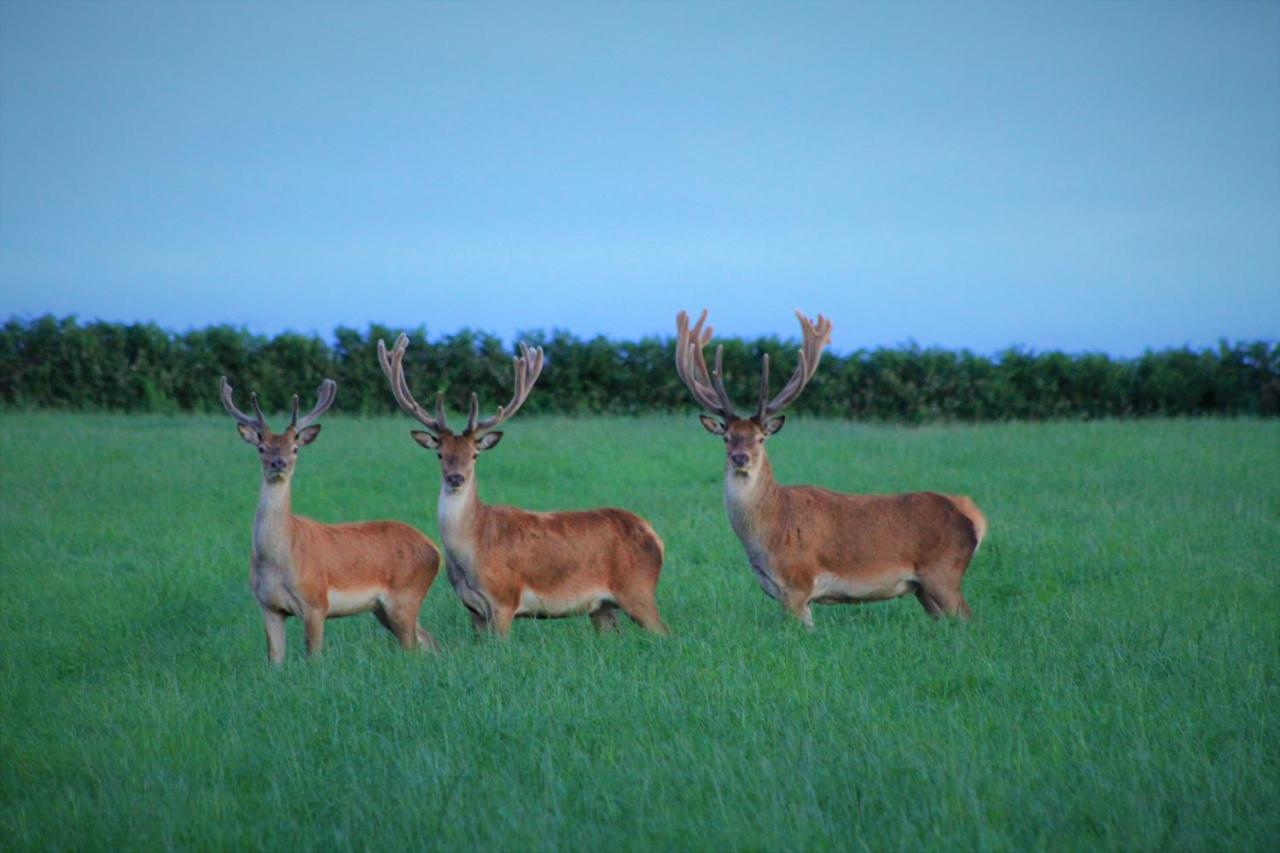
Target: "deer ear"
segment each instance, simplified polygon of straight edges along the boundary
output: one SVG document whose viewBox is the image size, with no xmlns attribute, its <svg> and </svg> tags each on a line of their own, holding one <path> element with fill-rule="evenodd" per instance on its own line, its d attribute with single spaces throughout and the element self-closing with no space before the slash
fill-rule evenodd
<svg viewBox="0 0 1280 853">
<path fill-rule="evenodd" d="M 764 436 L 770 436 L 780 431 L 785 423 L 785 416 L 780 415 L 771 419 L 763 425 Z"/>
<path fill-rule="evenodd" d="M 502 438 L 504 433 L 500 431 L 485 433 L 476 443 L 477 450 L 488 450 L 496 446 Z"/>
<path fill-rule="evenodd" d="M 726 430 L 725 425 L 714 418 L 704 414 L 698 416 L 702 424 L 707 431 L 714 435 L 723 436 Z"/>
<path fill-rule="evenodd" d="M 237 424 L 238 433 L 245 442 L 255 446 L 261 443 L 261 436 L 254 428 L 244 424 Z"/>
<path fill-rule="evenodd" d="M 321 425 L 317 424 L 305 428 L 297 433 L 295 438 L 299 446 L 304 446 L 313 442 L 321 431 Z"/>
<path fill-rule="evenodd" d="M 410 433 L 413 438 L 418 444 L 427 449 L 434 450 L 438 449 L 441 445 L 439 438 L 426 431 L 411 430 Z"/>
</svg>

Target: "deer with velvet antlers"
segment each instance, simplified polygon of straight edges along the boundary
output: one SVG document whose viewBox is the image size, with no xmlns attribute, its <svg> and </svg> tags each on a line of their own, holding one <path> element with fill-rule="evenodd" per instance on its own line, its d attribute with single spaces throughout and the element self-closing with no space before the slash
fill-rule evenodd
<svg viewBox="0 0 1280 853">
<path fill-rule="evenodd" d="M 723 347 L 717 347 L 713 372 L 708 370 L 703 350 L 713 336 L 704 311 L 692 329 L 685 311 L 677 316 L 676 370 L 705 414 L 700 416 L 703 427 L 726 442 L 725 503 L 730 521 L 763 591 L 812 629 L 811 603 L 857 603 L 893 599 L 912 591 L 930 616 L 970 616 L 970 610 L 961 592 L 961 579 L 986 531 L 986 519 L 969 498 L 926 492 L 886 495 L 843 494 L 812 486 L 783 486 L 775 481 L 765 447 L 766 440 L 782 428 L 785 418 L 779 413 L 798 397 L 815 372 L 831 331 L 831 322 L 819 315 L 816 324 L 797 312 L 804 336 L 795 373 L 774 398 L 769 398 L 769 360 L 764 354 L 756 412 L 741 418 L 725 388 L 722 369 Z"/>
<path fill-rule="evenodd" d="M 220 382 L 220 397 L 226 410 L 236 421 L 240 437 L 258 450 L 262 468 L 262 485 L 253 527 L 250 585 L 264 617 L 269 661 L 282 663 L 286 646 L 285 618 L 293 616 L 303 619 L 306 650 L 313 656 L 321 653 L 325 619 L 372 611 L 404 648 L 435 649 L 434 639 L 418 625 L 420 607 L 439 569 L 438 549 L 418 531 L 406 524 L 390 521 L 326 525 L 291 513 L 291 481 L 300 448 L 314 442 L 322 428 L 316 422 L 334 402 L 337 383 L 326 378 L 318 390 L 318 402 L 311 412 L 299 419 L 299 398 L 294 395 L 292 421 L 282 433 L 274 433 L 267 425 L 255 393 L 250 396 L 255 415 L 251 417 L 235 406 L 232 389 L 224 375 Z"/>
<path fill-rule="evenodd" d="M 551 618 L 588 614 L 597 631 L 615 629 L 618 608 L 649 632 L 667 633 L 656 608 L 655 591 L 663 561 L 663 543 L 650 525 L 636 514 L 616 508 L 560 512 L 532 512 L 512 507 L 486 504 L 478 499 L 475 470 L 478 453 L 495 448 L 504 434 L 493 429 L 515 414 L 524 403 L 543 369 L 543 351 L 520 344 L 522 355 L 514 358 L 514 396 L 493 415 L 480 420 L 478 398 L 472 393 L 466 428 L 457 435 L 446 426 L 443 394 L 437 394 L 433 416 L 415 401 L 405 378 L 403 363 L 408 340 L 402 333 L 389 353 L 383 341 L 378 342 L 378 357 L 398 405 L 426 429 L 410 431 L 415 441 L 438 456 L 442 475 L 437 515 L 445 551 L 447 577 L 470 615 L 474 629 L 506 636 L 515 617 Z"/>
</svg>

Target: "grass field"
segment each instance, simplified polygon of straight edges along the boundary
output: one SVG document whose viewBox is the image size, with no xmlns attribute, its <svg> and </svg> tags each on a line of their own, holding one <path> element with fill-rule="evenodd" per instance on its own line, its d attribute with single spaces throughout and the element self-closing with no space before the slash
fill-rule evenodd
<svg viewBox="0 0 1280 853">
<path fill-rule="evenodd" d="M 7 414 L 0 422 L 0 848 L 618 848 L 1275 849 L 1280 820 L 1280 421 L 1170 421 L 896 428 L 794 419 L 770 445 L 778 479 L 862 492 L 928 489 L 971 494 L 987 513 L 992 531 L 969 572 L 965 592 L 977 615 L 971 624 L 930 622 L 913 598 L 864 607 L 815 607 L 816 631 L 808 635 L 759 591 L 725 517 L 721 494 L 722 447 L 689 417 L 581 420 L 518 418 L 479 466 L 481 497 L 541 510 L 619 504 L 650 518 L 668 546 L 658 602 L 674 636 L 594 635 L 587 620 L 517 621 L 510 640 L 478 642 L 442 571 L 421 618 L 443 646 L 440 656 L 403 655 L 370 615 L 329 622 L 323 661 L 304 660 L 299 623 L 290 620 L 288 662 L 278 671 L 266 664 L 261 621 L 246 584 L 249 533 L 259 482 L 257 456 L 237 438 L 230 419 Z M 298 463 L 294 509 L 323 521 L 400 518 L 436 537 L 437 461 L 408 438 L 409 421 L 332 418 Z"/>
</svg>

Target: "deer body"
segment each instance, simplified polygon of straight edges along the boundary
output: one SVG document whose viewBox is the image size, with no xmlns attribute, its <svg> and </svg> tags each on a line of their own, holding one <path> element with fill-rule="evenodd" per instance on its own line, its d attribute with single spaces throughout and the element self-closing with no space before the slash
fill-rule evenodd
<svg viewBox="0 0 1280 853">
<path fill-rule="evenodd" d="M 489 506 L 477 500 L 474 485 L 457 495 L 443 487 L 438 512 L 449 580 L 477 625 L 505 634 L 513 617 L 554 618 L 589 614 L 601 629 L 607 625 L 615 608 L 636 612 L 638 622 L 658 625 L 656 608 L 649 607 L 662 565 L 663 547 L 660 539 L 642 518 L 620 509 L 549 513 L 531 512 L 508 506 Z"/>
<path fill-rule="evenodd" d="M 477 421 L 478 403 L 473 394 L 467 429 L 456 435 L 446 427 L 442 399 L 437 398 L 436 415 L 428 415 L 413 399 L 405 382 L 402 365 L 407 338 L 400 336 L 391 355 L 379 341 L 379 358 L 401 408 L 428 428 L 411 434 L 422 447 L 437 451 L 443 473 L 437 514 L 446 554 L 446 574 L 477 629 L 506 636 L 515 617 L 556 618 L 587 614 L 598 631 L 616 627 L 616 610 L 621 609 L 648 631 L 666 633 L 656 607 L 655 592 L 663 560 L 663 544 L 650 525 L 637 515 L 617 508 L 561 512 L 534 512 L 479 501 L 474 466 L 479 453 L 496 446 L 502 435 L 491 428 L 515 413 L 528 394 L 541 369 L 541 351 L 524 350 L 524 356 L 515 360 L 516 392 L 511 403 L 483 422 Z"/>
<path fill-rule="evenodd" d="M 816 325 L 799 315 L 805 339 L 795 373 L 775 398 L 769 400 L 768 357 L 764 357 L 758 409 L 751 417 L 739 417 L 722 381 L 722 349 L 717 351 L 714 371 L 709 371 L 701 351 L 711 338 L 711 328 L 704 329 L 705 311 L 691 330 L 684 312 L 677 317 L 677 371 L 699 404 L 717 417 L 700 416 L 704 427 L 726 443 L 725 496 L 726 511 L 762 589 L 811 629 L 811 603 L 851 603 L 887 600 L 913 591 L 928 614 L 969 616 L 970 610 L 960 591 L 961 578 L 986 531 L 986 520 L 970 498 L 926 492 L 886 495 L 845 494 L 811 486 L 782 486 L 775 481 L 765 446 L 766 439 L 781 429 L 785 419 L 777 414 L 800 394 L 815 370 L 830 333 L 830 322 L 819 316 Z"/>
<path fill-rule="evenodd" d="M 439 551 L 424 535 L 404 523 L 385 521 L 345 524 L 323 524 L 291 513 L 291 479 L 299 448 L 315 440 L 321 427 L 307 425 L 331 405 L 335 387 L 329 379 L 321 388 L 321 404 L 299 424 L 296 397 L 293 423 L 282 433 L 273 433 L 266 425 L 254 395 L 255 419 L 243 414 L 233 405 L 230 386 L 222 379 L 223 403 L 239 423 L 241 438 L 258 448 L 263 468 L 263 480 L 253 524 L 250 587 L 263 613 L 270 662 L 281 663 L 285 655 L 285 618 L 292 616 L 302 619 L 308 654 L 320 654 L 325 619 L 372 611 L 405 648 L 434 648 L 434 639 L 416 623 L 421 605 L 439 569 Z"/>
<path fill-rule="evenodd" d="M 766 456 L 760 469 L 749 478 L 728 465 L 725 481 L 726 511 L 762 589 L 810 627 L 812 620 L 809 604 L 860 603 L 885 600 L 928 589 L 939 599 L 936 609 L 922 597 L 926 610 L 967 613 L 967 605 L 958 594 L 958 580 L 985 531 L 985 521 L 969 499 L 926 492 L 886 495 L 843 494 L 812 486 L 782 486 L 775 481 Z"/>
</svg>

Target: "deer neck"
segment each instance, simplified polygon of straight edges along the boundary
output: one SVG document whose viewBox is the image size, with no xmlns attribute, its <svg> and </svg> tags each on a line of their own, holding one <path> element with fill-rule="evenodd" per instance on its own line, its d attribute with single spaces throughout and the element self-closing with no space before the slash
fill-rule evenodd
<svg viewBox="0 0 1280 853">
<path fill-rule="evenodd" d="M 438 522 L 442 538 L 448 551 L 470 552 L 474 541 L 478 518 L 484 508 L 477 495 L 476 478 L 472 475 L 460 490 L 449 489 L 442 481 L 438 504 Z"/>
<path fill-rule="evenodd" d="M 779 486 L 774 478 L 771 465 L 766 452 L 762 451 L 760 465 L 748 475 L 739 474 L 730 465 L 726 465 L 725 478 L 725 504 L 733 527 L 740 538 L 753 536 L 765 521 L 765 513 L 772 504 Z"/>
<path fill-rule="evenodd" d="M 255 515 L 253 532 L 255 556 L 272 562 L 286 563 L 290 560 L 291 548 L 290 522 L 291 518 L 291 479 L 286 479 L 280 482 L 263 481 L 259 501 Z"/>
</svg>

